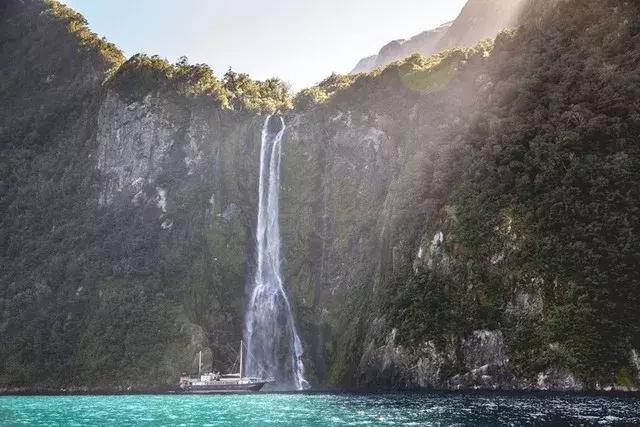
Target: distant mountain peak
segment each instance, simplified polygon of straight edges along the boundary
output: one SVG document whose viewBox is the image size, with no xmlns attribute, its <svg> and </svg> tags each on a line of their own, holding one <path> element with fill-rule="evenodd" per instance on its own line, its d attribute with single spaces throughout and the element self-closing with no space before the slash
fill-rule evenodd
<svg viewBox="0 0 640 427">
<path fill-rule="evenodd" d="M 363 72 L 367 72 L 374 69 L 376 66 L 376 61 L 379 55 L 373 55 L 361 59 L 354 68 L 351 72 L 351 74 L 355 74 Z"/>
<path fill-rule="evenodd" d="M 378 54 L 361 59 L 351 73 L 369 72 L 378 67 L 382 67 L 416 53 L 420 53 L 427 56 L 452 47 L 469 47 L 474 45 L 482 39 L 495 37 L 500 31 L 516 23 L 519 10 L 526 0 L 469 0 L 455 20 L 441 25 L 433 29 L 425 31 L 407 40 L 403 39 L 393 40 L 381 48 Z"/>
</svg>

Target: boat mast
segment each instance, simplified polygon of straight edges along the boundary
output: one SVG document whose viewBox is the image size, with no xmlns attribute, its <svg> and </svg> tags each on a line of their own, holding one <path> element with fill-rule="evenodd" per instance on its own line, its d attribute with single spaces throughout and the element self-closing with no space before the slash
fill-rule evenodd
<svg viewBox="0 0 640 427">
<path fill-rule="evenodd" d="M 241 339 L 240 348 L 240 363 L 239 361 L 240 369 L 240 379 L 244 378 L 243 377 L 243 342 Z"/>
<path fill-rule="evenodd" d="M 202 359 L 202 351 L 200 351 L 199 354 L 199 359 L 198 372 L 198 376 L 201 376 Z"/>
</svg>

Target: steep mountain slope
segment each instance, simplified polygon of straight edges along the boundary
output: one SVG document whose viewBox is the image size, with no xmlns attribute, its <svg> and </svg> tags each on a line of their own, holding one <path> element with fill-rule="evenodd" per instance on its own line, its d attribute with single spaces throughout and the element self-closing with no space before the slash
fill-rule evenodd
<svg viewBox="0 0 640 427">
<path fill-rule="evenodd" d="M 205 362 L 210 364 L 212 351 L 221 365 L 230 362 L 226 344 L 241 337 L 247 257 L 254 214 L 257 173 L 252 162 L 257 160 L 262 120 L 255 111 L 282 108 L 283 86 L 274 81 L 259 84 L 233 72 L 218 81 L 207 67 L 180 63 L 173 66 L 159 59 L 137 55 L 124 63 L 121 53 L 89 32 L 82 17 L 57 3 L 31 0 L 3 2 L 2 16 L 2 168 L 0 206 L 2 211 L 1 252 L 0 382 L 11 385 L 116 387 L 172 384 L 181 371 L 193 369 L 198 349 L 205 350 Z"/>
<path fill-rule="evenodd" d="M 395 40 L 382 47 L 378 54 L 363 59 L 357 64 L 352 73 L 369 72 L 376 68 L 385 66 L 391 63 L 408 57 L 415 53 L 419 53 L 428 56 L 436 52 L 444 35 L 449 31 L 452 23 L 446 23 L 435 29 L 426 31 L 407 40 Z M 476 41 L 469 45 L 475 44 Z"/>
<path fill-rule="evenodd" d="M 359 368 L 362 383 L 445 387 L 600 388 L 616 384 L 619 389 L 638 387 L 638 290 L 640 274 L 635 265 L 640 256 L 637 225 L 639 154 L 637 144 L 638 109 L 637 98 L 639 31 L 636 2 L 566 2 L 550 10 L 537 3 L 530 5 L 539 17 L 513 34 L 500 36 L 482 72 L 474 78 L 476 102 L 465 120 L 464 147 L 467 153 L 445 167 L 459 167 L 459 175 L 439 209 L 427 214 L 425 232 L 410 270 L 399 276 L 380 298 L 381 315 L 368 317 L 371 324 Z"/>
<path fill-rule="evenodd" d="M 383 387 L 593 389 L 613 386 L 630 389 L 640 384 L 638 296 L 640 155 L 638 151 L 640 16 L 636 2 L 568 0 L 557 5 L 542 1 L 528 1 L 521 27 L 471 49 L 455 49 L 427 58 L 418 54 L 370 74 L 331 77 L 290 100 L 279 81 L 257 82 L 232 72 L 218 80 L 208 68 L 138 55 L 124 62 L 118 50 L 92 36 L 80 18 L 53 2 L 11 0 L 2 4 L 0 43 L 2 86 L 0 181 L 0 387 L 151 388 L 174 382 L 181 371 L 193 369 L 199 349 L 222 370 L 234 363 L 227 347 L 241 336 L 247 285 L 253 266 L 260 133 L 265 113 L 279 111 L 288 125 L 283 142 L 281 201 L 282 269 L 305 351 L 305 364 L 312 384 L 374 388 Z"/>
<path fill-rule="evenodd" d="M 83 263 L 99 254 L 88 248 L 96 230 L 93 207 L 87 202 L 92 193 L 96 175 L 90 161 L 95 152 L 92 136 L 99 104 L 97 97 L 107 70 L 124 60 L 117 49 L 93 37 L 82 25 L 82 18 L 65 9 L 44 7 L 36 2 L 3 2 L 1 33 L 2 56 L 0 92 L 3 99 L 0 116 L 1 182 L 0 210 L 1 218 L 0 256 L 2 261 L 0 305 L 2 309 L 0 332 L 2 342 L 0 378 L 29 383 L 43 371 L 62 373 L 68 369 L 70 361 L 66 354 L 76 346 L 78 324 L 77 311 L 83 284 L 96 279 L 83 269 Z M 58 336 L 56 343 L 50 343 L 48 337 Z M 59 286 L 66 277 L 68 287 Z"/>
<path fill-rule="evenodd" d="M 353 74 L 365 72 L 365 73 L 376 68 L 376 64 L 378 55 L 371 55 L 373 56 L 366 57 L 360 60 L 352 71 Z"/>
<path fill-rule="evenodd" d="M 446 23 L 435 29 L 426 31 L 407 40 L 402 39 L 393 41 L 382 47 L 378 54 L 360 60 L 351 73 L 370 72 L 376 68 L 385 66 L 395 61 L 409 57 L 413 54 L 418 53 L 428 56 L 443 50 L 454 47 L 471 47 L 481 40 L 487 38 L 494 38 L 500 31 L 517 24 L 517 18 L 526 0 L 469 0 L 454 22 Z"/>
<path fill-rule="evenodd" d="M 502 30 L 517 25 L 520 12 L 527 0 L 504 0 L 500 1 L 490 0 L 472 0 L 467 2 L 459 15 L 453 22 L 436 46 L 435 51 L 456 47 L 472 46 L 480 40 L 486 38 L 493 38 Z"/>
</svg>

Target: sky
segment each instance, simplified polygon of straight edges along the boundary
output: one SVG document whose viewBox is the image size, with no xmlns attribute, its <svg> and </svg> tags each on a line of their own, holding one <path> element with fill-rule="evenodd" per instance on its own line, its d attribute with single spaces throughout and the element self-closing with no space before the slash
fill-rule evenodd
<svg viewBox="0 0 640 427">
<path fill-rule="evenodd" d="M 183 55 L 188 57 L 190 63 L 205 63 L 211 66 L 217 75 L 222 75 L 231 67 L 235 71 L 248 73 L 254 78 L 261 80 L 272 77 L 278 77 L 290 83 L 295 91 L 310 86 L 322 80 L 333 72 L 348 73 L 362 57 L 374 54 L 385 44 L 395 39 L 407 38 L 456 18 L 467 0 L 182 0 L 60 0 L 84 15 L 93 31 L 113 42 L 128 56 L 138 53 L 155 54 L 174 62 Z"/>
</svg>

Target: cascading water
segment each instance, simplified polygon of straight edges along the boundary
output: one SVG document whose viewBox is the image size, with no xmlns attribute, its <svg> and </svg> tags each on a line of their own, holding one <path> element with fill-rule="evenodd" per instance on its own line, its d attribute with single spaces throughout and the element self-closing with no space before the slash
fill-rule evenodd
<svg viewBox="0 0 640 427">
<path fill-rule="evenodd" d="M 295 387 L 298 391 L 309 387 L 304 377 L 304 368 L 302 360 L 303 349 L 295 325 L 290 304 L 283 286 L 280 270 L 279 192 L 280 184 L 280 167 L 282 138 L 286 127 L 281 117 L 279 130 L 274 132 L 270 130 L 271 116 L 267 116 L 263 127 L 260 158 L 259 201 L 256 233 L 257 253 L 257 263 L 252 292 L 246 316 L 245 335 L 247 346 L 246 375 L 274 378 L 281 387 Z"/>
</svg>

